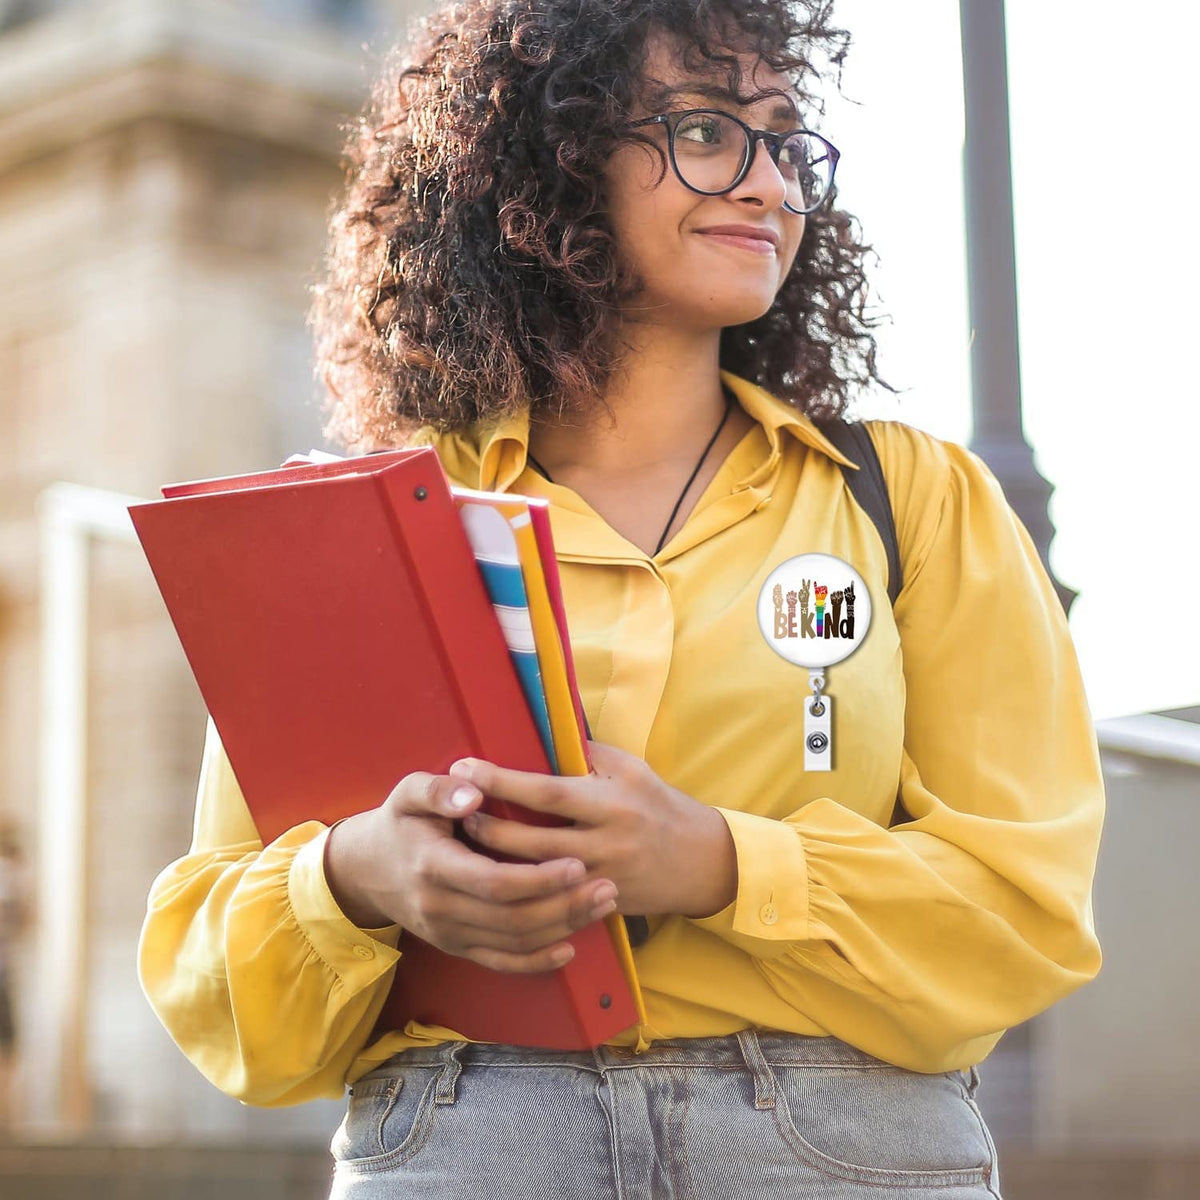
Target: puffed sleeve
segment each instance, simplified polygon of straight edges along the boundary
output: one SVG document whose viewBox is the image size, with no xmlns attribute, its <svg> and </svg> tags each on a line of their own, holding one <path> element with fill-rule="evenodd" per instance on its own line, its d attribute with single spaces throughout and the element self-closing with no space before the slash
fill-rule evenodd
<svg viewBox="0 0 1200 1200">
<path fill-rule="evenodd" d="M 738 895 L 723 911 L 695 921 L 752 955 L 774 992 L 836 1036 L 896 1064 L 924 1072 L 948 1070 L 984 1059 L 1006 1029 L 1032 1017 L 1096 977 L 1102 964 L 1090 896 L 1106 805 L 1096 736 L 1065 614 L 1033 543 L 986 464 L 971 451 L 898 422 L 869 422 L 892 497 L 906 572 L 894 611 L 901 642 L 907 698 L 898 790 L 911 820 L 888 829 L 831 796 L 815 799 L 780 820 L 722 808 L 737 850 Z M 773 896 L 779 918 L 767 926 L 759 914 Z"/>
<path fill-rule="evenodd" d="M 138 948 L 139 978 L 149 1002 L 174 1041 L 207 1079 L 224 1092 L 250 1105 L 279 1106 L 342 1095 L 347 1068 L 368 1038 L 385 999 L 398 958 L 399 926 L 362 931 L 343 915 L 327 885 L 322 861 L 329 828 L 315 820 L 296 826 L 264 848 L 214 726 L 209 719 L 190 852 L 166 868 L 153 883 Z"/>
</svg>

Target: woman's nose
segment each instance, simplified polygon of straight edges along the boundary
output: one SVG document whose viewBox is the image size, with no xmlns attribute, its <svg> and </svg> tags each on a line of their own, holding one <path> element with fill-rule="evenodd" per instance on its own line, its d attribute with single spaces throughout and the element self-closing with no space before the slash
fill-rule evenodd
<svg viewBox="0 0 1200 1200">
<path fill-rule="evenodd" d="M 786 184 L 763 139 L 755 138 L 752 161 L 745 177 L 732 193 L 734 198 L 757 196 L 770 208 L 781 206 L 786 196 Z"/>
</svg>

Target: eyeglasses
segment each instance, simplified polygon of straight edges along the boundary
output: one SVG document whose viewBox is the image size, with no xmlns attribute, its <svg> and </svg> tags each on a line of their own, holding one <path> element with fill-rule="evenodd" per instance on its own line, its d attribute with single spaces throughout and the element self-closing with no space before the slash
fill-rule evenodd
<svg viewBox="0 0 1200 1200">
<path fill-rule="evenodd" d="M 667 126 L 669 157 L 677 178 L 689 189 L 703 195 L 723 195 L 738 186 L 749 172 L 758 140 L 765 142 L 771 158 L 787 185 L 783 208 L 795 214 L 807 214 L 818 208 L 830 192 L 840 153 L 832 144 L 818 134 L 802 129 L 779 133 L 753 129 L 731 114 L 717 109 L 694 109 L 663 114 L 632 122 L 633 127 L 659 123 Z"/>
</svg>

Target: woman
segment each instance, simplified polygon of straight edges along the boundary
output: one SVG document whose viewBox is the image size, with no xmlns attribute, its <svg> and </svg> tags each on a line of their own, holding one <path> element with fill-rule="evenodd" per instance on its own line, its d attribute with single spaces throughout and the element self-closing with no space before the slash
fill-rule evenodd
<svg viewBox="0 0 1200 1200">
<path fill-rule="evenodd" d="M 314 322 L 334 433 L 353 450 L 428 443 L 456 484 L 548 497 L 596 772 L 567 780 L 476 761 L 406 777 L 378 807 L 327 828 L 311 821 L 262 846 L 210 721 L 192 849 L 155 882 L 139 955 L 144 989 L 175 1039 L 212 1082 L 250 1104 L 283 1105 L 353 1091 L 335 1142 L 335 1196 L 828 1197 L 999 1197 L 996 1151 L 975 1101 L 979 1064 L 1004 1033 L 1094 978 L 1101 965 L 1089 898 L 1104 804 L 1095 738 L 1064 615 L 1028 535 L 976 455 L 896 421 L 868 421 L 894 509 L 905 586 L 891 610 L 883 545 L 842 474 L 854 468 L 813 421 L 846 412 L 848 387 L 876 380 L 859 243 L 832 187 L 836 148 L 813 132 L 818 55 L 839 64 L 847 42 L 822 5 L 736 0 L 477 0 L 441 10 L 395 59 L 349 144 L 349 189 L 333 218 L 328 278 L 316 295 Z M 373 1037 L 403 929 L 501 972 L 553 970 L 571 933 L 615 908 L 648 917 L 649 937 L 634 952 L 648 1020 L 591 1052 L 555 1052 L 469 1041 L 452 1030 L 418 1024 Z M 850 562 L 875 601 L 869 634 L 827 680 L 838 714 L 831 770 L 806 770 L 801 715 L 808 674 L 774 652 L 756 618 L 757 597 L 775 567 L 808 551 Z M 472 815 L 483 792 L 566 814 L 574 824 L 544 830 Z M 479 844 L 529 861 L 500 865 L 452 837 L 460 819 Z M 898 798 L 907 821 L 888 828 Z"/>
</svg>

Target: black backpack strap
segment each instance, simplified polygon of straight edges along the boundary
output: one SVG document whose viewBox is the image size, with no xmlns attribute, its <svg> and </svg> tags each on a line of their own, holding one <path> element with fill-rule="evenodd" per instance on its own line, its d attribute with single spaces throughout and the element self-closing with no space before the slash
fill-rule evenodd
<svg viewBox="0 0 1200 1200">
<path fill-rule="evenodd" d="M 893 607 L 903 585 L 902 568 L 894 519 L 887 486 L 875 447 L 867 430 L 861 421 L 840 420 L 818 421 L 818 428 L 846 457 L 860 466 L 857 471 L 840 464 L 850 490 L 859 504 L 872 519 L 878 531 L 886 551 L 888 566 L 888 594 Z"/>
<path fill-rule="evenodd" d="M 860 505 L 871 517 L 884 544 L 888 563 L 888 595 L 893 608 L 903 585 L 902 568 L 890 497 L 875 447 L 865 426 L 859 421 L 832 420 L 819 422 L 817 427 L 844 455 L 861 467 L 856 471 L 839 463 L 850 490 Z M 912 820 L 897 793 L 889 828 Z"/>
</svg>

